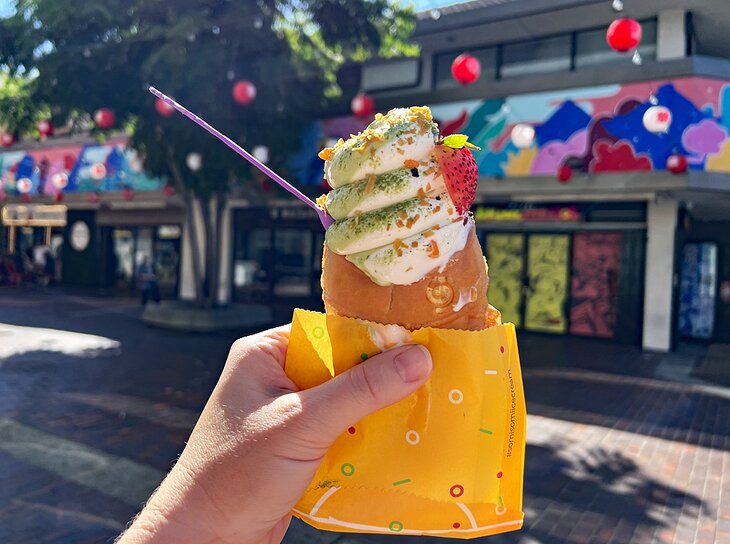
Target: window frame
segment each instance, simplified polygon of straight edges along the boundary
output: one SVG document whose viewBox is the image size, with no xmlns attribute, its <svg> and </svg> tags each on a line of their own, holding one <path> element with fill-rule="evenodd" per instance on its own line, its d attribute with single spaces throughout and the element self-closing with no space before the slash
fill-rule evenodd
<svg viewBox="0 0 730 544">
<path fill-rule="evenodd" d="M 578 34 L 606 29 L 607 27 L 603 25 L 577 29 L 567 32 L 551 34 L 527 40 L 523 39 L 514 40 L 493 44 L 483 44 L 470 47 L 452 48 L 433 52 L 431 56 L 431 91 L 444 90 L 438 88 L 439 74 L 437 69 L 439 57 L 467 52 L 471 53 L 486 49 L 495 49 L 495 69 L 494 78 L 488 81 L 499 81 L 537 76 L 555 72 L 547 72 L 503 77 L 502 69 L 504 64 L 504 47 L 516 44 L 527 44 L 553 38 L 570 36 L 569 62 L 570 66 L 565 72 L 574 72 L 603 65 L 601 64 L 581 67 L 577 66 L 578 48 Z M 658 16 L 637 20 L 643 26 L 649 23 L 653 23 L 657 29 L 656 33 L 658 38 Z M 655 38 L 654 47 L 658 44 Z"/>
</svg>

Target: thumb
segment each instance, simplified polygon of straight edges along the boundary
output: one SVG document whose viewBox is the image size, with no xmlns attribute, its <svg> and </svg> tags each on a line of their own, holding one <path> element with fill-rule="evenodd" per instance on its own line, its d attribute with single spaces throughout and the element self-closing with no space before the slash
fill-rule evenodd
<svg viewBox="0 0 730 544">
<path fill-rule="evenodd" d="M 431 372 L 433 364 L 430 353 L 423 345 L 409 344 L 392 349 L 372 357 L 317 387 L 300 392 L 304 413 L 311 418 L 309 427 L 316 429 L 321 433 L 321 439 L 329 444 L 350 426 L 369 414 L 395 403 L 411 394 L 426 382 Z"/>
</svg>

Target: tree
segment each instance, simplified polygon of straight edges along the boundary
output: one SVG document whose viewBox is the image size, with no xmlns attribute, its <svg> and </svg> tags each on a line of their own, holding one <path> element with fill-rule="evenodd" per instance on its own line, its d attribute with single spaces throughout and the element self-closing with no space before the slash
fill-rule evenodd
<svg viewBox="0 0 730 544">
<path fill-rule="evenodd" d="M 234 183 L 252 185 L 255 174 L 247 163 L 192 123 L 177 115 L 165 119 L 155 111 L 153 98 L 146 90 L 152 84 L 207 118 L 209 122 L 247 148 L 263 144 L 274 150 L 271 167 L 286 174 L 285 156 L 299 146 L 298 134 L 308 122 L 333 108 L 342 108 L 357 86 L 340 89 L 337 79 L 338 69 L 346 63 L 370 58 L 417 54 L 417 48 L 406 41 L 415 24 L 412 12 L 391 0 L 84 0 L 65 2 L 54 0 L 15 0 L 15 14 L 0 21 L 0 64 L 9 76 L 22 81 L 24 92 L 17 95 L 29 114 L 46 108 L 55 123 L 89 128 L 92 111 L 105 107 L 115 111 L 118 123 L 129 129 L 131 145 L 143 154 L 148 172 L 165 176 L 185 199 L 190 224 L 194 223 L 193 201 L 199 202 L 206 240 L 204 269 L 194 266 L 198 301 L 205 306 L 215 305 L 218 283 L 220 223 L 227 193 Z M 236 80 L 251 80 L 258 90 L 254 103 L 244 107 L 232 100 L 231 89 Z M 186 166 L 186 156 L 194 151 L 203 155 L 203 167 L 195 173 Z M 28 120 L 9 115 L 0 110 L 0 122 L 15 130 Z M 197 265 L 201 245 L 193 234 L 193 262 Z"/>
</svg>

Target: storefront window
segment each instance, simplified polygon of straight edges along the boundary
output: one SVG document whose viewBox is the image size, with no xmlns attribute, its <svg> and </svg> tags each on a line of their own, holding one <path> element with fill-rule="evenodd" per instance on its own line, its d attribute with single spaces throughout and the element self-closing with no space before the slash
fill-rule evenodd
<svg viewBox="0 0 730 544">
<path fill-rule="evenodd" d="M 113 257 L 116 261 L 116 266 L 111 267 L 115 270 L 115 287 L 122 289 L 132 289 L 135 270 L 134 255 L 134 240 L 133 231 L 126 229 L 114 229 L 112 234 L 113 244 Z"/>
<path fill-rule="evenodd" d="M 451 73 L 451 65 L 455 59 L 462 51 L 445 53 L 436 55 L 435 60 L 435 89 L 443 89 L 456 88 L 460 86 L 453 77 Z M 469 53 L 478 59 L 481 64 L 481 70 L 480 81 L 496 79 L 497 64 L 497 47 L 489 47 L 469 51 Z"/>
<path fill-rule="evenodd" d="M 137 240 L 135 252 L 135 263 L 137 267 L 143 262 L 145 257 L 148 257 L 152 258 L 153 254 L 153 232 L 151 227 L 137 228 Z"/>
<path fill-rule="evenodd" d="M 157 270 L 159 288 L 163 296 L 174 296 L 177 286 L 179 264 L 181 229 L 178 225 L 163 225 L 157 228 L 157 240 L 155 250 L 155 259 Z"/>
<path fill-rule="evenodd" d="M 625 62 L 625 55 L 621 55 L 607 46 L 605 27 L 576 33 L 575 67 L 579 68 L 610 63 L 620 61 Z M 644 60 L 654 59 L 656 55 L 657 24 L 655 20 L 642 22 L 642 40 L 638 50 Z"/>
<path fill-rule="evenodd" d="M 691 243 L 685 245 L 682 252 L 682 261 L 681 265 L 679 307 L 678 315 L 679 331 L 682 335 L 694 338 L 709 339 L 713 336 L 714 319 L 715 315 L 718 253 L 717 243 Z"/>
<path fill-rule="evenodd" d="M 236 245 L 234 249 L 234 270 L 233 277 L 235 290 L 266 293 L 269 284 L 268 263 L 271 250 L 271 230 L 260 228 L 240 233 L 236 238 Z"/>
<path fill-rule="evenodd" d="M 311 293 L 312 256 L 312 240 L 311 231 L 307 230 L 287 229 L 281 229 L 274 232 L 274 295 L 282 297 L 308 297 Z"/>
<path fill-rule="evenodd" d="M 113 286 L 122 291 L 132 291 L 137 288 L 136 276 L 138 268 L 145 258 L 149 256 L 156 266 L 158 285 L 163 298 L 176 298 L 180 258 L 180 246 L 181 230 L 178 225 L 163 225 L 155 228 L 149 227 L 117 227 L 112 229 L 112 247 L 110 269 L 114 271 Z"/>
<path fill-rule="evenodd" d="M 566 71 L 571 69 L 571 35 L 563 35 L 554 37 L 504 45 L 502 52 L 502 62 L 500 74 L 503 77 L 510 77 L 542 73 Z"/>
</svg>

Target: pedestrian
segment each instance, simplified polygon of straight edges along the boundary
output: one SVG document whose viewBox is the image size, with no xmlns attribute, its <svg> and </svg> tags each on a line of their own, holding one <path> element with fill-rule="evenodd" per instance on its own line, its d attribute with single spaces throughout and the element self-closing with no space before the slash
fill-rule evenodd
<svg viewBox="0 0 730 544">
<path fill-rule="evenodd" d="M 34 253 L 34 249 L 31 245 L 22 252 L 22 265 L 23 275 L 24 281 L 29 282 L 34 281 L 36 277 L 36 273 Z"/>
<path fill-rule="evenodd" d="M 45 255 L 44 276 L 44 281 L 46 286 L 51 284 L 55 281 L 56 267 L 56 261 L 51 248 L 46 246 L 47 247 Z"/>
<path fill-rule="evenodd" d="M 432 359 L 427 349 L 419 345 L 403 345 L 374 356 L 319 386 L 300 391 L 283 371 L 289 339 L 290 324 L 238 340 L 233 344 L 221 376 L 176 464 L 117 544 L 132 544 L 214 542 L 279 544 L 291 520 L 291 510 L 309 485 L 327 450 L 342 433 L 365 416 L 405 398 L 424 384 L 432 370 Z"/>
<path fill-rule="evenodd" d="M 152 256 L 146 255 L 137 270 L 137 278 L 138 284 L 141 294 L 141 303 L 144 308 L 150 298 L 156 303 L 160 302 L 159 290 L 156 270 L 156 266 L 151 257 Z"/>
</svg>

